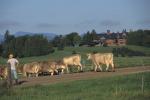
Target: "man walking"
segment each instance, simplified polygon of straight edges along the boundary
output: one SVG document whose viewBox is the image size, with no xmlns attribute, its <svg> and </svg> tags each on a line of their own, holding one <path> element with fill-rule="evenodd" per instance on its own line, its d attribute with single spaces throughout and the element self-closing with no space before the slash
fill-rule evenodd
<svg viewBox="0 0 150 100">
<path fill-rule="evenodd" d="M 15 83 L 18 84 L 18 79 L 17 75 L 16 68 L 17 67 L 19 63 L 17 59 L 13 58 L 13 54 L 11 54 L 10 53 L 9 58 L 7 62 L 9 65 L 9 69 L 8 67 L 9 71 L 9 75 L 10 73 L 9 77 L 10 81 L 10 85 L 12 85 L 12 79 L 15 80 Z"/>
</svg>

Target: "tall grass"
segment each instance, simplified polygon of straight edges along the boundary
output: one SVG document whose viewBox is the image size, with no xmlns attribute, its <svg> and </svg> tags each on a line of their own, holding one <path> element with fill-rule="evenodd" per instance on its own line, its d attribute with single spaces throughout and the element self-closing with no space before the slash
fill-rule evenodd
<svg viewBox="0 0 150 100">
<path fill-rule="evenodd" d="M 87 80 L 83 80 L 70 82 L 56 83 L 58 84 L 49 85 L 41 86 L 43 85 L 38 85 L 30 87 L 20 87 L 12 88 L 14 89 L 8 91 L 4 91 L 3 95 L 0 96 L 0 100 L 149 100 L 150 96 L 150 76 L 149 78 L 150 74 L 149 72 L 145 73 L 142 73 L 124 76 L 116 76 L 108 78 L 93 79 Z M 142 92 L 141 87 L 141 79 L 143 75 L 144 77 L 144 92 Z"/>
</svg>

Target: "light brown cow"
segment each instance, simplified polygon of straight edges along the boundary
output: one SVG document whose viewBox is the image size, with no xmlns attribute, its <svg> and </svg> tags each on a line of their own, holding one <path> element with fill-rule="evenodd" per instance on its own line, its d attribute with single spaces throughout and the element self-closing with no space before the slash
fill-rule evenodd
<svg viewBox="0 0 150 100">
<path fill-rule="evenodd" d="M 58 73 L 58 69 L 64 69 L 65 67 L 61 64 L 54 61 L 41 61 L 37 62 L 34 62 L 26 64 L 23 66 L 23 76 L 27 76 L 27 74 L 31 75 L 29 74 L 35 74 L 36 76 L 37 77 L 39 73 L 48 72 L 52 75 L 54 74 L 54 72 Z"/>
<path fill-rule="evenodd" d="M 58 70 L 56 69 L 58 69 L 56 65 L 57 65 L 57 63 L 53 61 L 40 61 L 42 62 L 38 62 L 40 66 L 39 72 L 49 72 L 52 76 L 54 73 L 54 72 L 58 73 Z"/>
<path fill-rule="evenodd" d="M 29 74 L 35 74 L 36 76 L 37 77 L 38 77 L 38 73 L 40 68 L 40 66 L 38 62 L 31 62 L 33 63 L 24 64 L 23 69 L 23 76 L 25 76 L 26 78 L 27 74 L 31 75 Z"/>
<path fill-rule="evenodd" d="M 92 60 L 92 62 L 95 66 L 94 72 L 95 71 L 97 71 L 98 66 L 102 72 L 102 67 L 101 66 L 102 64 L 106 64 L 107 68 L 106 66 L 106 71 L 108 71 L 109 67 L 110 64 L 112 67 L 112 71 L 115 71 L 114 67 L 113 58 L 113 54 L 111 53 L 98 53 L 94 54 L 87 54 L 88 58 L 88 60 Z"/>
<path fill-rule="evenodd" d="M 16 70 L 18 74 L 23 74 L 23 65 L 20 65 L 16 67 Z"/>
<path fill-rule="evenodd" d="M 8 76 L 9 71 L 8 68 L 9 70 L 8 66 L 4 65 L 5 66 L 0 65 L 0 76 L 2 79 L 6 79 Z M 22 73 L 23 71 L 22 72 L 23 69 L 22 68 L 24 67 L 20 66 L 18 67 L 16 67 L 17 74 L 18 73 Z"/>
<path fill-rule="evenodd" d="M 67 71 L 68 74 L 69 72 L 69 68 L 68 70 L 69 65 L 77 66 L 78 68 L 78 72 L 80 70 L 81 72 L 83 68 L 82 67 L 81 60 L 81 56 L 78 54 L 74 55 L 68 57 L 64 57 L 62 61 L 65 66 L 65 67 Z"/>
<path fill-rule="evenodd" d="M 57 70 L 60 70 L 61 72 L 61 74 L 63 74 L 65 69 L 66 69 L 66 68 L 65 64 L 61 61 L 56 61 L 56 66 Z"/>
<path fill-rule="evenodd" d="M 0 67 L 0 77 L 3 79 L 7 79 L 8 73 L 8 68 L 6 67 Z"/>
</svg>

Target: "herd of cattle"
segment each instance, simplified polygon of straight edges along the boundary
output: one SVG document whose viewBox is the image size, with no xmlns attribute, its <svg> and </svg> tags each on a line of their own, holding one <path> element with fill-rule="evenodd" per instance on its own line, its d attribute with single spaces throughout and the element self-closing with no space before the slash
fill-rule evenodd
<svg viewBox="0 0 150 100">
<path fill-rule="evenodd" d="M 83 65 L 81 63 L 81 55 L 77 54 L 71 56 L 65 57 L 60 61 L 43 61 L 28 63 L 25 64 L 21 67 L 17 67 L 17 71 L 18 73 L 22 73 L 24 77 L 30 76 L 31 74 L 36 76 L 37 77 L 40 73 L 47 72 L 51 74 L 52 75 L 59 72 L 64 73 L 64 71 L 65 69 L 68 74 L 69 72 L 69 68 L 70 66 L 74 66 L 78 68 L 78 71 L 83 71 Z M 92 54 L 94 53 L 90 53 L 88 54 L 87 55 L 87 59 L 92 61 L 92 62 L 94 65 L 95 66 L 94 71 L 97 71 L 98 67 L 102 72 L 102 68 L 101 65 L 104 64 L 106 65 L 106 71 L 110 70 L 109 69 L 110 64 L 112 68 L 112 71 L 115 71 L 114 67 L 113 58 L 113 54 L 111 53 L 98 53 Z M 5 66 L 5 67 L 0 66 L 0 76 L 3 78 L 7 78 L 8 74 L 8 67 Z"/>
</svg>

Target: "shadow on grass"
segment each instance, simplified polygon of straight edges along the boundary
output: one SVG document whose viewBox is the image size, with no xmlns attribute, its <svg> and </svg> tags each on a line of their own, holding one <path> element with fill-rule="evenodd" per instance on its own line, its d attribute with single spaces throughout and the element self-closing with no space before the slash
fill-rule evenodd
<svg viewBox="0 0 150 100">
<path fill-rule="evenodd" d="M 26 81 L 22 80 L 24 81 L 19 81 L 18 85 L 20 85 L 29 81 Z"/>
</svg>

